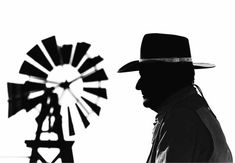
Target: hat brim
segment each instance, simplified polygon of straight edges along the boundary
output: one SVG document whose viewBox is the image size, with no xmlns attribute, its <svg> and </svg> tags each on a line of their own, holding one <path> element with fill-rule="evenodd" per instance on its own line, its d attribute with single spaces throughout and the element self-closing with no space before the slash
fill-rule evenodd
<svg viewBox="0 0 235 163">
<path fill-rule="evenodd" d="M 145 62 L 141 62 L 138 60 L 134 60 L 136 61 L 132 61 L 128 63 L 121 67 L 118 71 L 118 73 L 130 72 L 134 71 L 138 71 L 140 69 L 140 65 L 144 63 Z M 193 64 L 193 68 L 196 69 L 203 69 L 212 68 L 216 66 L 214 64 L 206 63 L 191 63 Z"/>
</svg>

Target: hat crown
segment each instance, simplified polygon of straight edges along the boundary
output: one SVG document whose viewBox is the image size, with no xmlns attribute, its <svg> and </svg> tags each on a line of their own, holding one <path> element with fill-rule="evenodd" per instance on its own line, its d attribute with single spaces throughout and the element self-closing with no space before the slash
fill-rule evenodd
<svg viewBox="0 0 235 163">
<path fill-rule="evenodd" d="M 179 35 L 163 34 L 154 33 L 152 34 L 146 34 L 143 39 L 141 46 L 141 50 L 140 57 L 142 59 L 161 58 L 190 58 L 191 56 L 190 50 L 189 43 L 188 39 L 186 37 L 178 36 Z"/>
</svg>

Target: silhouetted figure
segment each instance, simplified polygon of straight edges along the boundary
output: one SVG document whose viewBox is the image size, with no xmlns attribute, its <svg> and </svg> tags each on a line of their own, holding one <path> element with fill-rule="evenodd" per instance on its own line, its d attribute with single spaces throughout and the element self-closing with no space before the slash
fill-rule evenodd
<svg viewBox="0 0 235 163">
<path fill-rule="evenodd" d="M 232 162 L 232 155 L 226 141 L 225 137 L 218 121 L 205 100 L 199 87 L 194 84 L 194 69 L 212 68 L 215 65 L 203 63 L 192 63 L 189 44 L 187 38 L 175 35 L 163 34 L 146 34 L 143 39 L 141 49 L 140 60 L 130 62 L 119 69 L 119 72 L 139 71 L 140 75 L 140 78 L 135 88 L 142 91 L 144 101 L 143 103 L 145 107 L 148 107 L 157 112 L 156 120 L 153 133 L 152 148 L 147 163 L 172 162 Z"/>
</svg>

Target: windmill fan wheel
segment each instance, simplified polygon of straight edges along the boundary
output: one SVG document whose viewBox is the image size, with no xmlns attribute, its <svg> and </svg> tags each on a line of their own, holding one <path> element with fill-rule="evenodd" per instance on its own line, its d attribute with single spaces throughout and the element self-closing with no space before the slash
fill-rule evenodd
<svg viewBox="0 0 235 163">
<path fill-rule="evenodd" d="M 108 79 L 104 70 L 105 69 L 98 69 L 96 65 L 104 59 L 99 55 L 92 58 L 86 53 L 90 47 L 90 44 L 83 42 L 78 42 L 73 49 L 73 45 L 68 45 L 58 46 L 56 40 L 55 36 L 54 36 L 41 40 L 44 48 L 43 50 L 39 45 L 35 45 L 27 54 L 36 64 L 33 64 L 25 60 L 21 66 L 19 73 L 30 77 L 24 84 L 8 83 L 9 105 L 9 112 L 8 116 L 11 117 L 19 111 L 25 109 L 27 112 L 34 108 L 42 99 L 45 91 L 52 88 L 54 92 L 58 89 L 62 90 L 58 93 L 59 101 L 63 98 L 65 92 L 67 92 L 74 101 L 74 103 L 67 105 L 67 109 L 69 130 L 69 135 L 75 135 L 71 113 L 71 108 L 73 107 L 79 112 L 77 112 L 80 116 L 81 121 L 86 128 L 90 124 L 87 118 L 92 111 L 99 116 L 101 107 L 97 105 L 98 100 L 93 101 L 85 96 L 89 94 L 97 98 L 102 98 L 107 99 L 106 89 L 101 87 L 101 82 Z M 51 79 L 50 75 L 58 66 L 61 70 L 67 66 L 74 70 L 76 76 L 72 79 L 64 79 L 59 81 Z M 72 85 L 80 81 L 80 92 L 76 94 L 76 87 L 74 91 Z M 69 75 L 61 73 L 59 76 L 64 76 Z M 90 83 L 95 83 L 95 86 L 94 86 Z"/>
</svg>

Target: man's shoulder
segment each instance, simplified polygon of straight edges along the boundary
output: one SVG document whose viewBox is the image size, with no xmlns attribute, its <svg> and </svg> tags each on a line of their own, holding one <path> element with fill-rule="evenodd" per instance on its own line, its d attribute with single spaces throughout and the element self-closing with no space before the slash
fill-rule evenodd
<svg viewBox="0 0 235 163">
<path fill-rule="evenodd" d="M 194 124 L 201 123 L 201 121 L 197 113 L 197 110 L 203 107 L 208 107 L 207 103 L 206 102 L 202 97 L 197 94 L 196 94 L 185 98 L 174 105 L 172 107 L 167 113 L 166 116 L 166 121 L 170 121 L 186 123 Z"/>
<path fill-rule="evenodd" d="M 173 111 L 179 109 L 180 109 L 193 110 L 195 111 L 201 108 L 202 107 L 208 107 L 208 105 L 205 99 L 198 94 L 194 93 L 196 94 L 193 94 L 189 96 L 188 96 L 180 101 L 176 103 L 175 104 L 173 107 Z"/>
<path fill-rule="evenodd" d="M 180 125 L 184 125 L 193 126 L 199 122 L 200 120 L 195 110 L 189 108 L 183 107 L 179 107 L 181 108 L 173 109 L 168 113 L 167 113 L 165 118 L 165 122 L 171 124 L 175 126 Z"/>
</svg>

